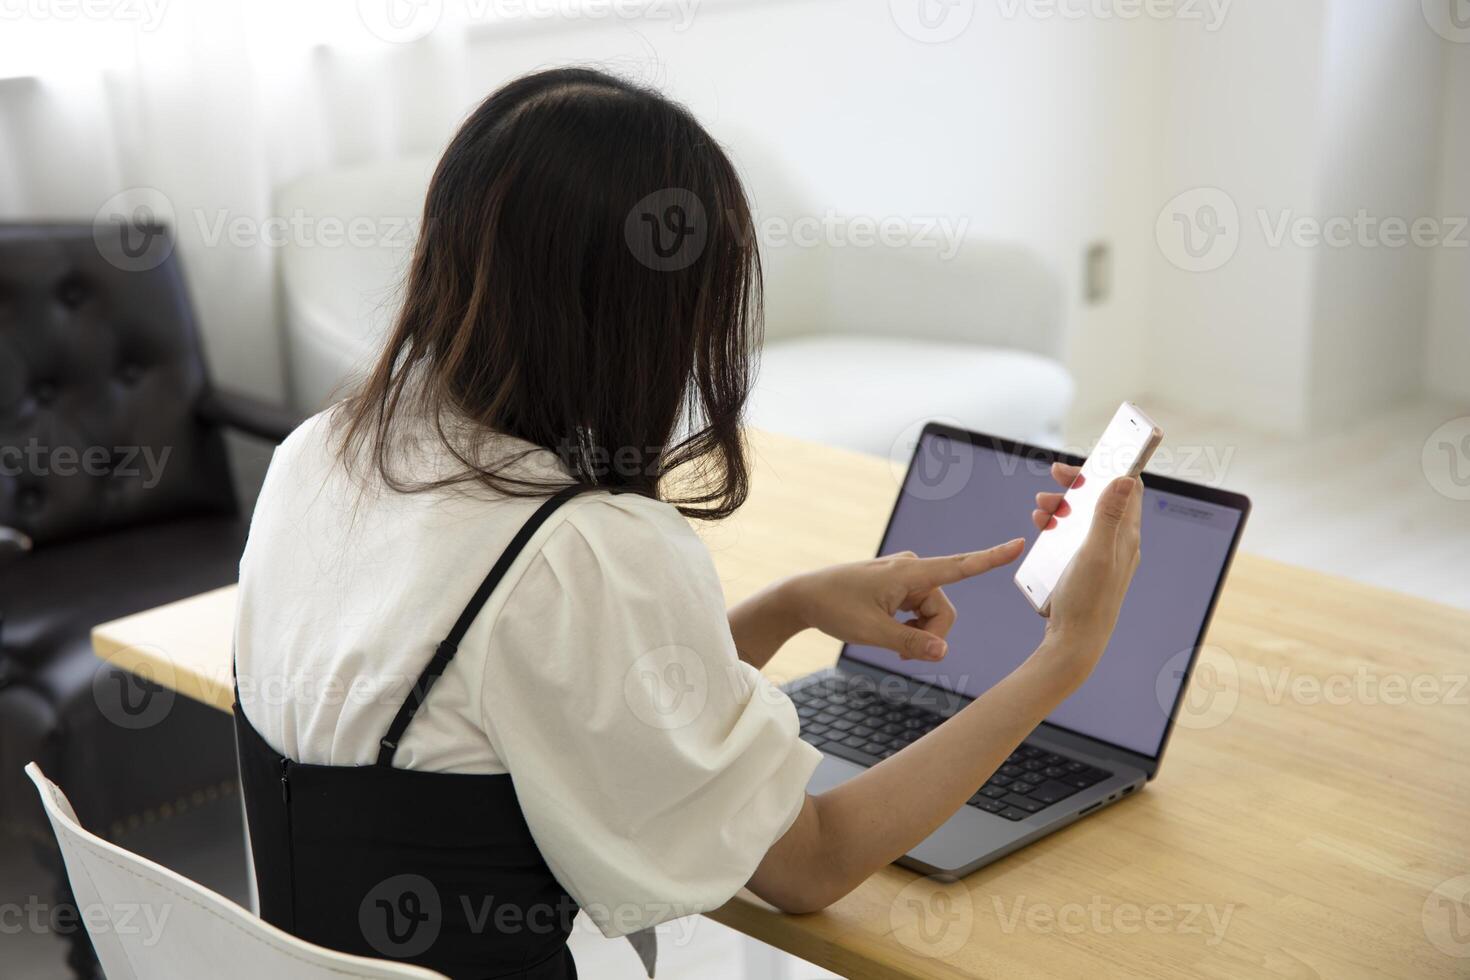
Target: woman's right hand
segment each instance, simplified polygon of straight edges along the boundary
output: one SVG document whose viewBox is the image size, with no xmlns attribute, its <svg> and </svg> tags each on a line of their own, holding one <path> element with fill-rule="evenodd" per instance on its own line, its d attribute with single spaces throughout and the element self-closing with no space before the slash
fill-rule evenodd
<svg viewBox="0 0 1470 980">
<path fill-rule="evenodd" d="M 841 897 L 879 868 L 903 855 L 949 819 L 1042 721 L 1087 678 L 1106 646 L 1139 557 L 1142 489 L 1138 479 L 1119 479 L 1101 494 L 1087 538 L 1053 593 L 1046 638 L 1026 662 L 944 723 L 897 754 L 833 788 L 809 799 L 786 834 L 772 846 L 748 885 L 757 895 L 787 912 L 815 912 Z M 1038 526 L 1046 527 L 1054 517 L 1065 521 L 1069 510 L 1058 507 L 1060 494 L 1038 499 Z M 1055 474 L 1060 485 L 1069 486 L 1076 478 L 1075 468 L 1064 468 Z"/>
<path fill-rule="evenodd" d="M 1101 494 L 1087 538 L 1052 593 L 1047 631 L 1046 656 L 1056 659 L 1078 685 L 1091 673 L 1111 637 L 1123 601 L 1140 558 L 1142 484 L 1137 478 L 1124 477 L 1113 481 Z M 1068 519 L 1065 510 L 1052 519 Z"/>
<path fill-rule="evenodd" d="M 1103 491 L 1087 539 L 1053 593 L 1046 638 L 1025 664 L 1017 668 L 944 723 L 895 755 L 833 788 L 809 798 L 786 834 L 771 847 L 748 885 L 754 893 L 787 912 L 800 913 L 817 911 L 844 895 L 879 868 L 903 855 L 949 819 L 1053 709 L 1087 678 L 1107 644 L 1139 556 L 1142 487 L 1137 479 L 1122 479 Z M 1038 497 L 1037 526 L 1068 517 L 1057 493 Z M 1053 473 L 1063 487 L 1071 485 L 1078 475 L 1074 467 L 1062 467 Z"/>
</svg>

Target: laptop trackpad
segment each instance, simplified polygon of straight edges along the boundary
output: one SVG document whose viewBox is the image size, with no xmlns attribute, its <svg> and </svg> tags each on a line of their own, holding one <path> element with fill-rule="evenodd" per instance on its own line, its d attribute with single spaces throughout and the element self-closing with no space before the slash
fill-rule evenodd
<svg viewBox="0 0 1470 980">
<path fill-rule="evenodd" d="M 808 784 L 808 793 L 819 794 L 835 787 L 861 773 L 865 770 L 856 764 L 824 754 L 822 760 L 814 772 Z"/>
</svg>

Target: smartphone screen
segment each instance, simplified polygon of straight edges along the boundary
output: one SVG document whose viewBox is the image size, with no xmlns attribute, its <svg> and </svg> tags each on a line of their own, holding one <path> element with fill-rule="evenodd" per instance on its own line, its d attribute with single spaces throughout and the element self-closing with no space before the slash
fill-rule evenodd
<svg viewBox="0 0 1470 980">
<path fill-rule="evenodd" d="M 1070 507 L 1070 514 L 1057 520 L 1056 526 L 1041 532 L 1015 574 L 1016 584 L 1038 612 L 1048 612 L 1051 594 L 1072 559 L 1086 539 L 1100 495 L 1115 478 L 1140 473 L 1161 438 L 1161 431 L 1139 408 L 1125 402 L 1118 410 L 1085 462 L 1078 480 L 1066 493 L 1064 498 Z"/>
</svg>

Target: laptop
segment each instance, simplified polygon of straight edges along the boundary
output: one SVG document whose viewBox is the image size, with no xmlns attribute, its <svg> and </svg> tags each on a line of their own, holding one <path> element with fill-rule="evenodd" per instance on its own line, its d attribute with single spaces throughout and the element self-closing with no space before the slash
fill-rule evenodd
<svg viewBox="0 0 1470 980">
<path fill-rule="evenodd" d="M 958 878 L 1141 789 L 1158 773 L 1174 720 L 1249 512 L 1250 502 L 1242 495 L 1172 478 L 1145 474 L 1142 525 L 1143 555 L 1108 647 L 1091 677 L 1032 733 L 958 812 L 898 863 L 940 878 Z M 828 790 L 896 752 L 931 730 L 1018 667 L 1042 640 L 1045 623 L 1016 588 L 1009 570 L 996 570 L 945 589 L 958 611 L 946 658 L 939 663 L 907 661 L 884 649 L 846 644 L 835 666 L 787 685 L 801 722 L 801 737 L 824 753 L 809 787 L 813 793 Z M 1076 456 L 930 422 L 921 432 L 878 554 L 910 550 L 922 556 L 961 552 L 1009 540 L 1025 529 L 1031 541 L 1039 533 L 1028 521 L 1037 491 L 1056 489 L 1049 472 L 1051 461 L 1083 462 Z"/>
</svg>

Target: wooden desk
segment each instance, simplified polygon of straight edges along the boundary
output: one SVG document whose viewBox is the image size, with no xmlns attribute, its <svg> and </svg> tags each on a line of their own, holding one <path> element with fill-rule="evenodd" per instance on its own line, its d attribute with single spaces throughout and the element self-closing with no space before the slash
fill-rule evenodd
<svg viewBox="0 0 1470 980">
<path fill-rule="evenodd" d="M 949 886 L 891 866 L 827 912 L 804 916 L 783 916 L 744 892 L 711 916 L 728 925 L 848 977 L 1078 978 L 1099 976 L 1249 978 L 1470 977 L 1470 614 L 1242 554 L 1220 605 L 1192 703 L 1174 737 L 1160 776 L 1146 791 Z M 736 518 L 704 530 L 731 602 L 793 570 L 872 555 L 897 490 L 888 462 L 764 434 L 754 437 L 758 460 L 751 500 Z M 230 705 L 229 658 L 234 590 L 222 589 L 97 627 L 93 639 L 99 655 L 227 711 Z M 838 652 L 834 643 L 809 632 L 790 643 L 767 670 L 782 681 L 829 664 Z"/>
</svg>

